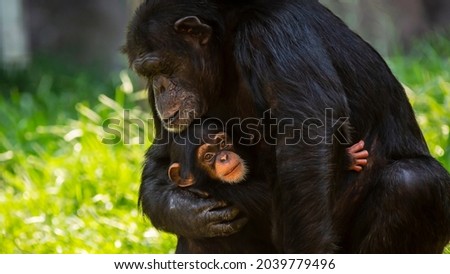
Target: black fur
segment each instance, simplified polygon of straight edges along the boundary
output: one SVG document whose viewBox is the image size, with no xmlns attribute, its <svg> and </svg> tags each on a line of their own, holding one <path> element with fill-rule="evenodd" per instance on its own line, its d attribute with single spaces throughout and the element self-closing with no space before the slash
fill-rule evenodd
<svg viewBox="0 0 450 274">
<path fill-rule="evenodd" d="M 441 252 L 450 239 L 450 213 L 449 209 L 450 179 L 447 172 L 430 156 L 422 135 L 403 89 L 379 55 L 357 35 L 352 32 L 334 15 L 315 1 L 279 1 L 263 3 L 258 7 L 252 7 L 244 10 L 236 32 L 235 54 L 237 62 L 257 101 L 270 106 L 278 118 L 293 117 L 299 124 L 309 118 L 324 119 L 325 108 L 333 108 L 336 117 L 349 117 L 354 130 L 346 130 L 353 140 L 364 139 L 371 155 L 369 167 L 359 176 L 336 169 L 336 157 L 341 158 L 343 146 L 336 143 L 330 144 L 283 146 L 285 136 L 280 136 L 277 148 L 277 163 L 278 175 L 275 194 L 275 241 L 283 252 L 379 252 L 418 253 Z M 330 141 L 334 132 L 332 128 L 325 128 L 314 133 Z M 325 117 L 331 120 L 330 126 L 337 121 L 331 117 Z M 299 161 L 299 165 L 293 166 L 293 161 Z"/>
<path fill-rule="evenodd" d="M 213 27 L 217 44 L 211 46 L 211 56 L 217 54 L 217 72 L 204 72 L 208 80 L 222 84 L 202 97 L 204 101 L 210 102 L 207 114 L 225 120 L 231 117 L 262 117 L 262 111 L 270 108 L 276 118 L 294 118 L 295 124 L 282 134 L 273 135 L 279 143 L 273 148 L 276 155 L 268 165 L 276 166 L 276 177 L 273 190 L 274 201 L 273 238 L 280 251 L 286 253 L 316 253 L 339 252 L 366 253 L 439 253 L 450 240 L 450 177 L 447 171 L 431 157 L 403 88 L 393 75 L 379 54 L 329 11 L 314 0 L 284 0 L 280 1 L 246 1 L 240 5 L 225 1 L 191 1 L 189 5 L 180 5 L 181 1 L 147 1 L 137 18 L 154 2 L 176 4 L 176 9 L 167 9 L 167 17 L 187 13 L 198 16 Z M 204 213 L 200 210 L 186 211 L 180 209 L 173 215 L 168 215 L 171 201 L 187 201 L 200 206 L 201 202 L 170 186 L 163 175 L 168 165 L 167 148 L 150 149 L 143 175 L 140 196 L 141 206 L 157 227 L 183 235 L 194 233 L 192 229 L 179 230 L 176 218 L 183 215 L 197 216 L 192 223 L 198 225 Z M 345 171 L 345 149 L 352 141 L 364 139 L 370 155 L 369 164 L 361 174 Z M 147 44 L 133 29 L 149 22 L 145 16 L 131 24 L 128 44 Z M 293 146 L 285 145 L 286 139 L 293 136 L 295 129 L 301 129 L 305 141 Z M 322 121 L 326 126 L 311 128 L 311 121 Z M 315 137 L 323 138 L 323 142 L 311 145 Z M 159 33 L 168 41 L 176 38 L 167 34 Z M 156 128 L 160 135 L 164 135 L 164 129 Z M 336 140 L 348 139 L 347 145 Z M 349 117 L 349 121 L 342 120 L 341 117 Z M 325 109 L 333 109 L 332 115 Z"/>
</svg>

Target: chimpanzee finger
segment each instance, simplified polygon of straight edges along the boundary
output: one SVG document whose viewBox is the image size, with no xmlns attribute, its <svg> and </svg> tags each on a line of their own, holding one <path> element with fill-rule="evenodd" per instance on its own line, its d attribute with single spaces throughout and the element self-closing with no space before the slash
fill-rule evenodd
<svg viewBox="0 0 450 274">
<path fill-rule="evenodd" d="M 362 140 L 357 143 L 348 148 L 347 147 L 347 152 L 350 153 L 354 153 L 359 151 L 363 149 L 365 144 Z"/>
<path fill-rule="evenodd" d="M 210 212 L 219 211 L 222 209 L 227 207 L 229 205 L 224 201 L 212 199 L 206 199 L 204 200 L 205 208 L 204 206 L 204 211 Z"/>
<path fill-rule="evenodd" d="M 357 152 L 352 154 L 355 159 L 367 159 L 369 156 L 369 154 L 367 150 L 362 150 L 364 151 Z"/>
<path fill-rule="evenodd" d="M 365 159 L 359 159 L 355 161 L 355 165 L 360 166 L 366 166 L 368 163 L 369 162 Z"/>
<path fill-rule="evenodd" d="M 222 223 L 215 224 L 211 226 L 211 232 L 217 233 L 216 237 L 222 237 L 231 235 L 240 231 L 247 223 L 249 218 L 243 217 L 230 222 Z"/>
<path fill-rule="evenodd" d="M 218 209 L 209 211 L 207 214 L 210 223 L 217 223 L 228 222 L 233 220 L 238 216 L 240 212 L 238 208 L 234 207 L 225 207 Z"/>
</svg>

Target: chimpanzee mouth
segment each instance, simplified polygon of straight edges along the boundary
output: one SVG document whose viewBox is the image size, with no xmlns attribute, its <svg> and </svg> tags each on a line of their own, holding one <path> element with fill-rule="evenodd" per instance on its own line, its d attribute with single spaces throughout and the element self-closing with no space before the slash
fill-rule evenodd
<svg viewBox="0 0 450 274">
<path fill-rule="evenodd" d="M 180 112 L 179 110 L 175 112 L 171 117 L 164 119 L 163 120 L 166 125 L 170 126 L 174 124 L 178 121 L 180 120 Z"/>
<path fill-rule="evenodd" d="M 162 115 L 158 112 L 159 117 L 161 118 L 162 124 L 166 130 L 171 131 L 169 132 L 179 133 L 185 130 L 196 118 L 201 117 L 200 113 L 205 113 L 205 111 L 201 112 L 197 109 L 189 107 L 182 105 L 178 109 L 174 109 L 169 113 L 165 112 L 166 116 Z"/>
<path fill-rule="evenodd" d="M 189 126 L 193 119 L 189 116 L 184 116 L 182 111 L 178 110 L 169 118 L 163 119 L 162 122 L 164 127 L 170 132 L 179 133 L 183 131 Z"/>
<path fill-rule="evenodd" d="M 224 176 L 225 177 L 232 175 L 241 165 L 241 163 L 239 163 L 234 167 L 233 167 L 231 171 L 226 173 Z"/>
</svg>

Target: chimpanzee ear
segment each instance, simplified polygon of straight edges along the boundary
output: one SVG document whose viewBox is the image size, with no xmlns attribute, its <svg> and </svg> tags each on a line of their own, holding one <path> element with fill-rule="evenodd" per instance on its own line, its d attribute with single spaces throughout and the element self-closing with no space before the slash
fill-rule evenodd
<svg viewBox="0 0 450 274">
<path fill-rule="evenodd" d="M 180 171 L 181 170 L 180 165 L 179 163 L 174 163 L 169 167 L 168 172 L 168 176 L 171 181 L 177 184 L 179 183 L 177 182 L 181 180 Z"/>
<path fill-rule="evenodd" d="M 168 174 L 169 179 L 180 187 L 188 187 L 194 184 L 195 182 L 192 176 L 191 176 L 187 179 L 183 179 L 180 174 L 181 170 L 181 167 L 179 163 L 174 163 L 169 167 Z"/>
<path fill-rule="evenodd" d="M 189 42 L 194 42 L 200 45 L 206 45 L 209 41 L 212 34 L 212 29 L 209 25 L 202 23 L 198 17 L 194 16 L 187 16 L 176 21 L 174 25 L 174 29 L 179 33 L 184 35 L 186 40 Z"/>
</svg>

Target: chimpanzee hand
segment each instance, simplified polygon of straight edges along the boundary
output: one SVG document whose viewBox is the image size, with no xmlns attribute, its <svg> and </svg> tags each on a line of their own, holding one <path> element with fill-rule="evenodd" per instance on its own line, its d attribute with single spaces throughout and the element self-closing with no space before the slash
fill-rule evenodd
<svg viewBox="0 0 450 274">
<path fill-rule="evenodd" d="M 169 211 L 166 216 L 166 226 L 162 229 L 190 239 L 207 238 L 213 237 L 228 236 L 240 231 L 247 222 L 248 218 L 239 216 L 239 209 L 228 205 L 223 201 L 219 201 L 211 197 L 204 193 L 185 190 L 176 191 L 176 197 L 172 196 L 169 203 Z"/>
<path fill-rule="evenodd" d="M 142 176 L 142 181 L 139 193 L 139 203 L 144 214 L 149 217 L 154 227 L 183 237 L 193 239 L 217 237 L 230 235 L 240 231 L 243 226 L 248 222 L 247 218 L 242 218 L 238 208 L 230 206 L 225 202 L 216 200 L 205 193 L 186 189 L 182 189 L 168 179 L 167 171 L 170 164 L 167 144 L 154 145 L 148 150 Z M 160 132 L 167 134 L 165 130 Z"/>
<path fill-rule="evenodd" d="M 175 188 L 166 186 L 165 190 L 157 192 L 151 190 L 164 189 L 160 187 L 152 188 L 157 184 L 144 184 L 144 186 L 152 186 L 141 191 L 141 204 L 144 212 L 150 219 L 153 225 L 158 229 L 191 239 L 207 238 L 224 236 L 228 236 L 240 231 L 245 224 L 247 223 L 248 219 L 240 216 L 238 208 L 228 205 L 226 202 L 217 200 L 204 193 L 190 191 L 186 189 Z"/>
</svg>

